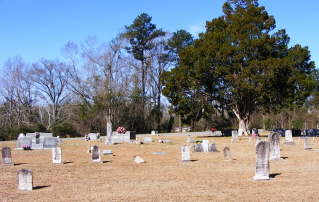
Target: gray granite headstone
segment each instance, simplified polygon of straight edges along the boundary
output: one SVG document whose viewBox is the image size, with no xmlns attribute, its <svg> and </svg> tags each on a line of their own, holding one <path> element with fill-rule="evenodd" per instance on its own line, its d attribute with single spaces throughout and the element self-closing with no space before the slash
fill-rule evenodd
<svg viewBox="0 0 319 202">
<path fill-rule="evenodd" d="M 296 145 L 293 140 L 292 137 L 292 131 L 290 130 L 286 130 L 285 133 L 285 138 L 284 145 L 286 145 L 291 146 Z"/>
<path fill-rule="evenodd" d="M 61 147 L 57 146 L 53 147 L 52 148 L 52 160 L 53 164 L 62 164 L 62 154 Z"/>
<path fill-rule="evenodd" d="M 32 137 L 31 137 L 25 136 L 27 137 L 18 137 L 17 145 L 17 149 L 22 149 L 20 150 L 24 149 L 21 147 L 24 145 L 29 145 L 27 146 L 32 147 Z"/>
<path fill-rule="evenodd" d="M 224 159 L 225 161 L 229 161 L 233 159 L 231 159 L 231 155 L 230 148 L 229 147 L 225 147 L 223 150 Z"/>
<path fill-rule="evenodd" d="M 270 147 L 268 142 L 262 141 L 258 143 L 258 144 L 256 147 L 256 160 L 255 175 L 253 178 L 253 180 L 269 180 L 270 167 L 269 164 L 269 153 Z"/>
<path fill-rule="evenodd" d="M 310 150 L 311 149 L 310 146 L 310 140 L 309 136 L 305 136 L 304 141 L 304 149 L 306 150 Z"/>
<path fill-rule="evenodd" d="M 204 149 L 202 144 L 195 144 L 194 148 L 194 152 L 204 152 Z"/>
<path fill-rule="evenodd" d="M 92 162 L 95 163 L 101 163 L 100 151 L 100 147 L 95 145 L 96 146 L 92 146 L 91 148 L 91 152 Z"/>
<path fill-rule="evenodd" d="M 208 148 L 208 152 L 218 152 L 217 149 L 217 147 L 215 143 L 209 143 Z"/>
<path fill-rule="evenodd" d="M 18 171 L 18 190 L 22 190 L 31 191 L 33 190 L 33 180 L 32 171 L 27 169 L 22 169 Z"/>
<path fill-rule="evenodd" d="M 2 153 L 2 165 L 9 166 L 14 166 L 13 162 L 12 164 L 11 148 L 9 147 L 5 147 L 1 149 Z"/>
<path fill-rule="evenodd" d="M 190 148 L 189 146 L 185 146 L 185 145 L 181 147 L 181 152 L 182 162 L 190 162 Z"/>
<path fill-rule="evenodd" d="M 102 154 L 103 152 L 103 155 L 113 155 L 112 151 L 110 150 L 103 150 Z"/>
<path fill-rule="evenodd" d="M 43 140 L 43 148 L 46 149 L 51 149 L 53 147 L 57 146 L 58 142 L 58 139 L 55 137 L 44 137 Z"/>
<path fill-rule="evenodd" d="M 237 130 L 233 130 L 232 133 L 232 137 L 233 141 L 238 141 L 239 140 L 238 135 L 238 131 Z"/>
<path fill-rule="evenodd" d="M 270 151 L 270 159 L 268 160 L 281 160 L 282 158 L 280 156 L 280 134 L 277 132 L 273 132 L 273 131 L 269 133 L 269 137 L 268 141 L 269 139 Z"/>
</svg>

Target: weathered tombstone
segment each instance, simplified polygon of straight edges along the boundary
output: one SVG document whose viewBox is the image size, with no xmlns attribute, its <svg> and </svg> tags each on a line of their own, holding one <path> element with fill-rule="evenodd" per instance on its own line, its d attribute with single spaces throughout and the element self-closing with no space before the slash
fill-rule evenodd
<svg viewBox="0 0 319 202">
<path fill-rule="evenodd" d="M 57 146 L 58 142 L 58 139 L 55 137 L 44 137 L 43 140 L 43 148 L 46 149 L 51 149 L 53 147 Z"/>
<path fill-rule="evenodd" d="M 256 162 L 255 175 L 253 178 L 253 180 L 269 180 L 270 167 L 269 164 L 269 153 L 270 147 L 268 142 L 262 141 L 258 143 L 256 147 Z"/>
<path fill-rule="evenodd" d="M 62 164 L 62 154 L 61 147 L 57 146 L 53 147 L 52 148 L 52 160 L 53 164 Z"/>
<path fill-rule="evenodd" d="M 135 164 L 136 163 L 145 163 L 145 162 L 139 155 L 137 156 L 133 156 Z"/>
<path fill-rule="evenodd" d="M 232 133 L 232 137 L 233 141 L 238 141 L 239 140 L 238 137 L 238 131 L 237 130 L 233 130 Z"/>
<path fill-rule="evenodd" d="M 293 140 L 292 137 L 292 131 L 290 130 L 286 130 L 285 133 L 285 138 L 284 145 L 291 146 L 296 145 Z"/>
<path fill-rule="evenodd" d="M 100 147 L 95 145 L 96 146 L 92 146 L 91 149 L 91 154 L 92 162 L 95 163 L 101 163 L 100 151 Z"/>
<path fill-rule="evenodd" d="M 114 145 L 114 143 L 112 137 L 112 124 L 111 122 L 107 122 L 107 127 L 106 132 L 107 132 L 105 144 L 110 145 Z"/>
<path fill-rule="evenodd" d="M 181 147 L 181 152 L 182 162 L 190 162 L 190 148 L 189 146 L 185 146 L 185 145 Z"/>
<path fill-rule="evenodd" d="M 229 161 L 233 159 L 231 159 L 231 155 L 230 148 L 229 147 L 226 147 L 223 149 L 224 161 Z"/>
<path fill-rule="evenodd" d="M 202 140 L 202 143 L 201 143 L 203 147 L 204 152 L 208 152 L 208 150 L 209 140 Z"/>
<path fill-rule="evenodd" d="M 215 131 L 213 135 L 214 136 L 222 136 L 222 132 L 220 131 Z"/>
<path fill-rule="evenodd" d="M 21 147 L 24 145 L 28 145 L 30 148 L 32 145 L 32 137 L 27 136 L 25 137 L 18 137 L 17 146 L 16 150 L 17 149 L 22 149 L 20 150 L 24 149 Z"/>
<path fill-rule="evenodd" d="M 33 180 L 32 171 L 27 169 L 22 169 L 18 171 L 18 190 L 22 190 L 31 191 L 33 190 Z"/>
<path fill-rule="evenodd" d="M 161 139 L 162 143 L 172 143 L 172 141 L 170 140 L 162 140 Z"/>
<path fill-rule="evenodd" d="M 257 144 L 262 141 L 262 138 L 256 138 L 256 141 L 255 146 L 259 145 Z"/>
<path fill-rule="evenodd" d="M 281 160 L 282 158 L 280 156 L 280 134 L 277 132 L 273 132 L 273 131 L 269 133 L 269 138 L 270 142 L 269 140 L 270 150 L 270 159 L 268 160 Z"/>
<path fill-rule="evenodd" d="M 144 137 L 144 142 L 143 140 L 144 144 L 146 142 L 152 142 L 152 138 L 150 137 Z"/>
<path fill-rule="evenodd" d="M 9 166 L 14 166 L 13 162 L 12 164 L 11 148 L 9 147 L 5 147 L 1 149 L 2 153 L 2 165 Z"/>
<path fill-rule="evenodd" d="M 155 131 L 151 131 L 151 135 L 156 135 L 156 132 Z"/>
<path fill-rule="evenodd" d="M 310 146 L 310 138 L 307 136 L 305 136 L 304 140 L 305 138 L 304 143 L 304 149 L 306 150 L 310 150 L 311 149 Z"/>
<path fill-rule="evenodd" d="M 208 146 L 208 152 L 218 152 L 217 149 L 216 144 L 212 143 L 211 142 Z"/>
<path fill-rule="evenodd" d="M 205 135 L 208 136 L 212 136 L 213 134 L 213 132 L 209 130 L 210 131 L 205 131 Z"/>
<path fill-rule="evenodd" d="M 194 152 L 204 152 L 203 145 L 201 144 L 195 144 L 194 148 Z"/>
</svg>

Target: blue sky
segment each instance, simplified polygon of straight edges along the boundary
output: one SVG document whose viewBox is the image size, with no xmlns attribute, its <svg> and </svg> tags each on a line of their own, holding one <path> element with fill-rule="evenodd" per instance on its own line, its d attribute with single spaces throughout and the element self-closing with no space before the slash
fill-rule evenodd
<svg viewBox="0 0 319 202">
<path fill-rule="evenodd" d="M 0 0 L 0 68 L 9 57 L 13 57 L 19 55 L 28 63 L 38 62 L 41 58 L 50 59 L 58 58 L 62 60 L 61 49 L 68 41 L 73 41 L 77 43 L 83 42 L 87 36 L 98 36 L 102 42 L 108 42 L 124 29 L 124 25 L 131 25 L 134 19 L 141 13 L 146 13 L 152 17 L 152 23 L 156 24 L 157 28 L 161 28 L 165 31 L 174 32 L 183 28 L 196 36 L 199 32 L 203 32 L 206 21 L 209 21 L 222 15 L 222 5 L 227 0 Z M 267 12 L 275 17 L 276 21 L 277 29 L 286 29 L 287 33 L 290 37 L 290 46 L 297 44 L 304 46 L 308 46 L 312 56 L 311 58 L 319 66 L 319 41 L 317 36 L 319 31 L 319 26 L 317 22 L 319 19 L 319 0 L 259 0 L 259 6 L 265 6 Z"/>
</svg>

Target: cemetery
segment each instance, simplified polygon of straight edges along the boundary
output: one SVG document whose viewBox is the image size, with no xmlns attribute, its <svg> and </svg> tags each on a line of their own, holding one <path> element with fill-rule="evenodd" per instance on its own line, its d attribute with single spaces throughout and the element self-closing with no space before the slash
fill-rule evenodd
<svg viewBox="0 0 319 202">
<path fill-rule="evenodd" d="M 153 135 L 136 135 L 137 139 L 144 141 L 143 145 L 131 142 L 118 142 L 110 145 L 103 141 L 86 141 L 82 138 L 78 138 L 63 140 L 62 143 L 48 149 L 17 150 L 17 141 L 0 142 L 2 152 L 0 184 L 1 188 L 0 194 L 2 201 L 51 201 L 265 201 L 318 201 L 319 197 L 314 186 L 319 180 L 318 160 L 319 156 L 319 137 L 289 137 L 289 141 L 293 141 L 294 145 L 285 145 L 286 139 L 275 132 L 266 131 L 261 133 L 259 138 L 243 136 L 238 136 L 236 141 L 232 141 L 233 136 L 227 137 L 206 136 L 205 132 L 199 133 L 188 132 L 183 135 L 165 134 Z M 171 140 L 164 144 L 158 140 Z M 86 152 L 90 148 L 90 153 Z"/>
</svg>

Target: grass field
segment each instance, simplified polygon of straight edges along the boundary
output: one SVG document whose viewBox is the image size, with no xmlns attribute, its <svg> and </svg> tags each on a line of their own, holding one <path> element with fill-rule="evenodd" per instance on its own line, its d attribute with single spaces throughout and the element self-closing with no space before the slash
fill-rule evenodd
<svg viewBox="0 0 319 202">
<path fill-rule="evenodd" d="M 270 176 L 274 179 L 270 181 L 252 181 L 255 171 L 256 152 L 254 139 L 249 143 L 248 138 L 240 137 L 240 141 L 231 143 L 230 137 L 212 137 L 192 136 L 192 139 L 200 140 L 207 139 L 216 143 L 218 152 L 207 153 L 191 152 L 191 162 L 187 163 L 181 162 L 181 145 L 193 145 L 193 143 L 186 143 L 187 136 L 152 136 L 154 142 L 141 145 L 130 143 L 120 143 L 113 145 L 106 145 L 102 142 L 78 140 L 64 140 L 62 146 L 62 160 L 64 164 L 52 164 L 52 155 L 51 150 L 15 150 L 16 142 L 1 142 L 0 147 L 10 146 L 12 151 L 12 159 L 15 166 L 1 166 L 0 187 L 0 201 L 319 201 L 318 189 L 319 177 L 319 138 L 311 139 L 311 146 L 314 150 L 304 150 L 304 140 L 294 137 L 295 146 L 287 146 L 280 144 L 282 160 L 270 161 Z M 18 191 L 17 171 L 23 168 L 33 170 L 33 191 Z M 94 145 L 100 146 L 101 150 L 110 149 L 114 155 L 101 156 L 103 163 L 91 163 L 91 154 L 87 153 L 88 148 Z M 231 151 L 232 161 L 223 161 L 223 149 L 226 145 Z M 139 154 L 147 163 L 135 164 L 132 158 Z M 158 143 L 159 138 L 168 139 L 173 143 Z M 168 154 L 152 154 L 163 150 Z M 265 132 L 262 136 L 268 136 Z"/>
</svg>

